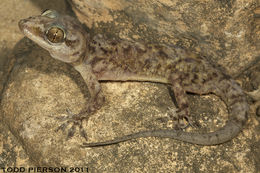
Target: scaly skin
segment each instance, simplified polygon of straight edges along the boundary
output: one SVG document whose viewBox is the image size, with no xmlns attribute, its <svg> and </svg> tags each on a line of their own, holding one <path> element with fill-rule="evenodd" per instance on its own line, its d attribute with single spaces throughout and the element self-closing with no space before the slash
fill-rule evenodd
<svg viewBox="0 0 260 173">
<path fill-rule="evenodd" d="M 209 63 L 200 56 L 176 47 L 171 47 L 145 44 L 120 40 L 109 40 L 99 35 L 92 37 L 83 29 L 80 23 L 70 16 L 61 15 L 54 11 L 48 10 L 41 15 L 28 18 L 20 21 L 19 26 L 22 32 L 30 39 L 34 41 L 49 52 L 53 58 L 57 59 L 70 64 L 80 73 L 87 85 L 91 95 L 91 100 L 84 111 L 79 114 L 71 116 L 69 122 L 73 122 L 76 124 L 83 119 L 88 119 L 88 117 L 101 107 L 104 102 L 104 98 L 99 81 L 109 80 L 110 81 L 126 81 L 130 80 L 137 81 L 148 81 L 169 84 L 174 92 L 179 108 L 178 119 L 185 119 L 192 123 L 191 117 L 189 117 L 188 102 L 186 98 L 186 92 L 190 92 L 198 94 L 204 94 L 213 93 L 220 97 L 226 104 L 229 110 L 230 118 L 224 127 L 214 132 L 208 133 L 190 133 L 180 130 L 161 130 L 145 131 L 114 139 L 106 142 L 90 143 L 82 144 L 86 147 L 100 146 L 113 144 L 136 138 L 153 136 L 171 138 L 191 143 L 202 145 L 214 145 L 223 143 L 232 139 L 240 132 L 247 119 L 248 105 L 244 93 L 238 84 L 232 79 L 218 70 L 216 66 Z"/>
</svg>

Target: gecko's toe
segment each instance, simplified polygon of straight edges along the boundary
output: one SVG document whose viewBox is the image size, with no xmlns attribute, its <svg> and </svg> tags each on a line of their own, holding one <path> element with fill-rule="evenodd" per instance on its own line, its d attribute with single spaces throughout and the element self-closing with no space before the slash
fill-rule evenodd
<svg viewBox="0 0 260 173">
<path fill-rule="evenodd" d="M 189 116 L 185 116 L 184 118 L 187 122 L 188 123 L 187 127 L 190 126 L 194 128 L 199 128 L 200 127 L 199 123 L 194 120 L 192 120 L 194 119 Z"/>
<path fill-rule="evenodd" d="M 86 139 L 87 142 L 87 134 L 83 128 L 80 128 L 80 135 L 84 138 Z"/>
<path fill-rule="evenodd" d="M 55 132 L 62 130 L 60 131 L 65 132 L 67 128 L 67 139 L 68 139 L 72 138 L 75 134 L 77 130 L 78 127 L 80 136 L 85 138 L 86 140 L 87 138 L 87 134 L 84 129 L 82 125 L 82 122 L 85 117 L 85 115 L 82 119 L 82 113 L 78 114 L 74 114 L 68 109 L 66 109 L 67 114 L 68 115 L 64 116 L 53 117 L 59 121 L 63 122 L 62 124 L 58 126 L 55 130 Z"/>
<path fill-rule="evenodd" d="M 193 119 L 190 115 L 188 108 L 181 110 L 178 111 L 178 124 L 177 126 L 182 129 L 183 129 L 187 128 L 191 126 L 191 127 L 195 128 L 199 127 L 199 124 L 195 121 Z"/>
<path fill-rule="evenodd" d="M 180 128 L 178 129 L 187 129 L 185 128 L 189 127 L 190 124 L 187 122 L 186 118 L 179 118 L 178 120 L 178 124 L 176 126 Z"/>
<path fill-rule="evenodd" d="M 66 122 L 62 124 L 57 128 L 55 130 L 55 132 L 61 131 L 60 130 L 64 132 L 67 127 L 68 127 L 69 123 Z"/>
<path fill-rule="evenodd" d="M 74 123 L 71 128 L 68 129 L 67 140 L 73 137 L 75 133 L 76 129 L 76 125 Z"/>
<path fill-rule="evenodd" d="M 168 107 L 168 109 L 167 113 L 170 118 L 176 125 L 174 127 L 175 130 L 179 130 L 184 129 L 189 126 L 189 124 L 185 117 L 186 115 L 184 111 L 179 111 L 174 108 L 172 108 Z"/>
<path fill-rule="evenodd" d="M 65 122 L 58 127 L 55 131 L 58 132 L 60 129 L 63 132 L 65 132 L 67 128 L 70 124 L 72 124 L 70 128 L 68 128 L 67 133 L 67 140 L 73 137 L 75 134 L 77 130 L 77 126 L 78 127 L 80 136 L 86 139 L 87 139 L 87 134 L 84 129 L 82 125 L 82 121 L 69 121 L 69 120 Z"/>
</svg>

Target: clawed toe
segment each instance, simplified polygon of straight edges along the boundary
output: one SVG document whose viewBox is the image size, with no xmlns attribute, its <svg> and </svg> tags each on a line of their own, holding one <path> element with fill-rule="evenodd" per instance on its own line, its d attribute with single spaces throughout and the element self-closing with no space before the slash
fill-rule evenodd
<svg viewBox="0 0 260 173">
<path fill-rule="evenodd" d="M 84 129 L 82 125 L 83 118 L 80 118 L 80 114 L 74 114 L 68 109 L 66 109 L 67 114 L 66 116 L 62 116 L 56 117 L 54 118 L 56 119 L 63 122 L 59 127 L 55 129 L 55 132 L 57 132 L 61 130 L 63 133 L 68 127 L 67 134 L 67 139 L 69 139 L 75 135 L 77 127 L 78 127 L 80 136 L 84 137 L 87 141 L 87 134 Z M 69 129 L 68 126 L 71 125 L 71 126 Z"/>
<path fill-rule="evenodd" d="M 196 121 L 192 120 L 193 119 L 189 116 L 186 116 L 184 117 L 188 123 L 188 126 L 190 126 L 194 128 L 199 128 L 200 126 Z"/>
<path fill-rule="evenodd" d="M 74 136 L 76 130 L 76 126 L 74 123 L 71 127 L 71 128 L 68 129 L 67 139 L 69 139 Z"/>
<path fill-rule="evenodd" d="M 177 124 L 174 128 L 177 130 L 184 129 L 188 128 L 190 126 L 196 128 L 200 126 L 194 121 L 192 119 L 189 115 L 189 113 L 187 109 L 182 110 L 178 110 L 176 116 L 176 112 L 171 108 L 168 108 L 170 118 L 174 121 L 178 123 Z"/>
<path fill-rule="evenodd" d="M 68 124 L 67 122 L 62 124 L 57 128 L 56 127 L 55 132 L 57 132 L 61 130 L 62 131 L 63 131 L 68 127 L 69 123 Z"/>
<path fill-rule="evenodd" d="M 67 135 L 67 139 L 69 139 L 74 136 L 77 128 L 78 126 L 80 136 L 84 137 L 87 141 L 87 134 L 83 128 L 82 123 L 82 121 L 80 120 L 75 120 L 77 121 L 73 120 L 74 121 L 69 120 L 65 122 L 58 127 L 55 131 L 58 132 L 60 130 L 64 132 L 69 125 L 72 124 L 70 128 L 68 128 L 67 133 L 68 133 Z"/>
</svg>

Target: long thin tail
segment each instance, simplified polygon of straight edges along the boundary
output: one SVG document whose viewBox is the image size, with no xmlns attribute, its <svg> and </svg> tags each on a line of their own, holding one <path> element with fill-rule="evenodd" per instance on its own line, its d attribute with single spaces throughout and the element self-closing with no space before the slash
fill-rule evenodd
<svg viewBox="0 0 260 173">
<path fill-rule="evenodd" d="M 192 133 L 179 130 L 157 130 L 143 131 L 136 133 L 117 138 L 107 141 L 103 142 L 91 143 L 83 143 L 83 147 L 95 147 L 108 145 L 115 144 L 129 140 L 144 137 L 151 137 L 172 138 L 178 140 L 184 141 L 190 143 L 201 145 L 215 145 L 223 143 L 228 141 L 234 138 L 241 131 L 243 126 L 247 120 L 248 106 L 245 95 L 240 87 L 234 80 L 230 79 L 226 79 L 219 81 L 217 85 L 222 87 L 217 87 L 214 91 L 214 93 L 220 96 L 227 105 L 229 110 L 230 115 L 230 119 L 225 125 L 225 126 L 214 132 L 206 133 Z"/>
</svg>

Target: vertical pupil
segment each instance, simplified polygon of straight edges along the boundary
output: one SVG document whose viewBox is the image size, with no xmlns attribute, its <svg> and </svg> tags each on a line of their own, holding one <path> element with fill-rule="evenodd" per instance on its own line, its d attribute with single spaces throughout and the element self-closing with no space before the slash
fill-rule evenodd
<svg viewBox="0 0 260 173">
<path fill-rule="evenodd" d="M 49 29 L 46 34 L 48 40 L 53 43 L 59 43 L 63 42 L 64 38 L 64 31 L 61 29 L 57 27 L 53 27 Z"/>
</svg>

